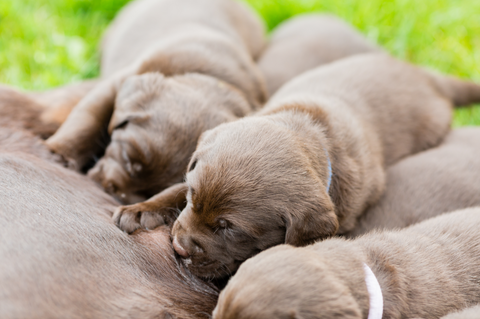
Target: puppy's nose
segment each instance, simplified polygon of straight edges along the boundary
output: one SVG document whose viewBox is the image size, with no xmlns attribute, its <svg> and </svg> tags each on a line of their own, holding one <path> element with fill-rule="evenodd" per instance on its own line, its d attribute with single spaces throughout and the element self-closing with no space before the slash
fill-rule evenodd
<svg viewBox="0 0 480 319">
<path fill-rule="evenodd" d="M 175 235 L 173 242 L 173 247 L 174 249 L 180 256 L 184 258 L 188 258 L 189 257 L 189 253 L 181 246 L 176 236 Z"/>
</svg>

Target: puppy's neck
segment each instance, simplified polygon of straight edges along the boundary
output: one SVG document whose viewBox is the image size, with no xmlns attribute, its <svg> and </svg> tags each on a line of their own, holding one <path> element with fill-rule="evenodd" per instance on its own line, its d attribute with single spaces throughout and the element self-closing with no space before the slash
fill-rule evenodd
<svg viewBox="0 0 480 319">
<path fill-rule="evenodd" d="M 370 295 L 365 281 L 366 277 L 364 268 L 364 264 L 371 265 L 367 262 L 367 258 L 362 250 L 354 246 L 351 242 L 338 238 L 333 238 L 310 246 L 317 254 L 322 262 L 347 289 L 357 303 L 362 313 L 362 318 L 368 318 L 370 303 Z"/>
</svg>

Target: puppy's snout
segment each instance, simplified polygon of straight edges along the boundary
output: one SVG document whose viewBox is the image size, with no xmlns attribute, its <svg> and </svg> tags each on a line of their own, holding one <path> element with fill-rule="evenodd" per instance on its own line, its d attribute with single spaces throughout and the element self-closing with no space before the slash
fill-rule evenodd
<svg viewBox="0 0 480 319">
<path fill-rule="evenodd" d="M 191 255 L 203 253 L 204 252 L 202 248 L 193 239 L 186 236 L 175 236 L 173 242 L 173 246 L 175 250 L 181 257 L 186 258 L 190 257 Z"/>
<path fill-rule="evenodd" d="M 189 256 L 189 254 L 183 247 L 179 242 L 177 237 L 175 237 L 173 241 L 173 247 L 176 252 L 182 257 L 184 258 L 188 258 Z"/>
</svg>

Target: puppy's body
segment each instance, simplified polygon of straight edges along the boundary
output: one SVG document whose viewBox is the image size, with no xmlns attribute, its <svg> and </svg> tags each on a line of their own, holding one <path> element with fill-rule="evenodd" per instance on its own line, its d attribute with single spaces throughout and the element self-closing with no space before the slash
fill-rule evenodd
<svg viewBox="0 0 480 319">
<path fill-rule="evenodd" d="M 83 82 L 72 84 L 41 92 L 23 92 L 8 86 L 0 85 L 0 123 L 2 127 L 7 127 L 30 131 L 30 132 L 43 138 L 47 138 L 54 134 L 58 127 L 62 124 L 69 113 L 76 103 L 91 90 L 95 87 L 97 81 L 91 80 Z"/>
<path fill-rule="evenodd" d="M 480 300 L 480 235 L 478 231 L 480 224 L 480 209 L 476 208 L 447 214 L 400 231 L 367 234 L 353 241 L 330 239 L 302 249 L 284 245 L 270 249 L 245 262 L 221 294 L 213 318 L 233 319 L 250 318 L 367 318 L 369 311 L 369 293 L 366 286 L 363 264 L 368 265 L 377 279 L 383 293 L 383 318 L 438 318 L 448 313 L 477 304 Z"/>
<path fill-rule="evenodd" d="M 387 170 L 387 176 L 386 191 L 378 202 L 367 210 L 359 219 L 354 229 L 347 234 L 351 237 L 366 233 L 374 229 L 385 229 L 402 228 L 440 214 L 459 209 L 480 205 L 480 160 L 480 128 L 464 128 L 452 131 L 440 146 L 407 158 L 395 164 Z"/>
<path fill-rule="evenodd" d="M 278 26 L 273 32 L 268 46 L 257 63 L 264 76 L 268 92 L 271 96 L 285 83 L 304 72 L 325 64 L 356 54 L 369 52 L 380 51 L 380 49 L 365 39 L 363 35 L 345 22 L 331 15 L 315 14 L 303 14 L 290 19 Z"/>
<path fill-rule="evenodd" d="M 42 137 L 48 137 L 52 135 L 58 127 L 58 125 L 47 123 L 41 120 L 41 116 L 44 111 L 44 106 L 36 102 L 25 94 L 22 93 L 12 88 L 1 86 L 0 89 L 0 123 L 3 128 L 7 127 L 16 128 L 23 130 L 28 130 Z"/>
<path fill-rule="evenodd" d="M 120 14 L 107 33 L 103 46 L 102 73 L 106 78 L 94 90 L 79 103 L 65 123 L 54 136 L 47 141 L 50 148 L 64 157 L 72 167 L 81 168 L 102 149 L 101 137 L 106 133 L 107 126 L 112 139 L 105 156 L 89 175 L 120 201 L 127 203 L 143 200 L 176 183 L 181 182 L 189 159 L 201 133 L 222 123 L 242 117 L 263 104 L 266 95 L 262 77 L 253 60 L 263 48 L 264 34 L 263 25 L 251 10 L 232 0 L 140 0 L 131 3 Z M 141 179 L 149 175 L 149 180 Z M 133 165 L 139 169 L 132 170 Z"/>
<path fill-rule="evenodd" d="M 102 44 L 102 51 L 101 72 L 104 77 L 113 75 L 120 70 L 134 63 L 139 58 L 152 50 L 152 43 L 156 45 L 175 37 L 175 33 L 180 33 L 191 26 L 202 26 L 217 31 L 222 34 L 245 47 L 250 55 L 256 60 L 265 47 L 264 28 L 261 22 L 250 11 L 247 7 L 225 0 L 192 0 L 172 1 L 150 0 L 138 0 L 130 3 L 120 12 L 105 34 Z"/>
<path fill-rule="evenodd" d="M 140 232 L 132 236 L 127 236 L 111 223 L 111 214 L 116 205 L 114 200 L 99 190 L 94 183 L 87 178 L 46 161 L 52 159 L 47 148 L 36 138 L 27 132 L 1 127 L 0 132 L 0 257 L 0 317 L 5 319 L 28 318 L 207 318 L 215 304 L 217 291 L 194 277 L 179 264 L 175 257 L 166 227 L 159 228 L 154 232 Z"/>
<path fill-rule="evenodd" d="M 189 261 L 189 268 L 200 276 L 224 276 L 235 271 L 242 261 L 269 247 L 285 242 L 297 246 L 305 245 L 322 238 L 351 230 L 362 212 L 377 201 L 383 192 L 385 181 L 385 167 L 406 156 L 437 145 L 449 131 L 453 101 L 459 101 L 459 93 L 465 93 L 464 101 L 480 101 L 480 87 L 473 84 L 431 74 L 383 54 L 366 54 L 346 59 L 306 73 L 284 86 L 258 115 L 220 126 L 204 134 L 194 154 L 186 177 L 188 202 L 172 229 L 176 251 Z M 116 218 L 120 225 L 132 224 L 140 226 L 132 216 L 140 216 L 142 207 L 117 210 Z"/>
</svg>

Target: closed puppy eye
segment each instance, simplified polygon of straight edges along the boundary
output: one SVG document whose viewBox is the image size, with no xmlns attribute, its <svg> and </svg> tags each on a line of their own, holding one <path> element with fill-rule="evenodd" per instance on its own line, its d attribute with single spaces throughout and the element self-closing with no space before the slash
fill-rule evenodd
<svg viewBox="0 0 480 319">
<path fill-rule="evenodd" d="M 125 119 L 125 120 L 121 122 L 113 128 L 115 129 L 113 130 L 125 128 L 129 122 L 129 119 Z"/>
<path fill-rule="evenodd" d="M 189 170 L 187 171 L 189 172 L 195 169 L 197 162 L 197 160 L 194 160 L 190 166 Z"/>
</svg>

